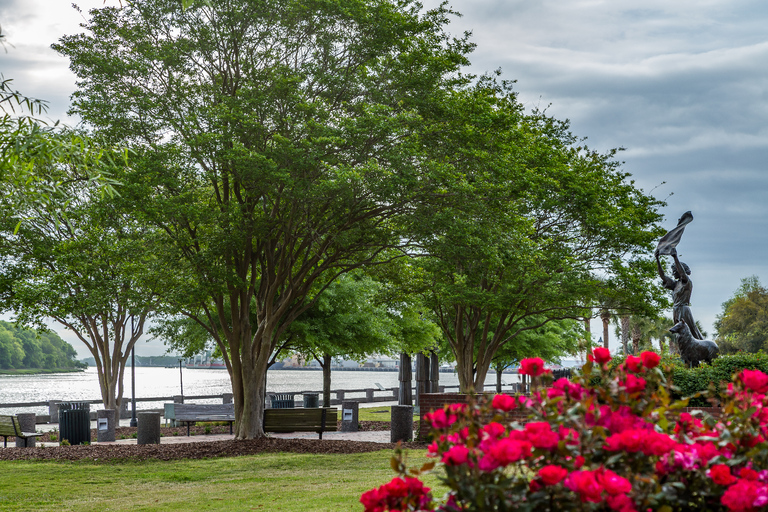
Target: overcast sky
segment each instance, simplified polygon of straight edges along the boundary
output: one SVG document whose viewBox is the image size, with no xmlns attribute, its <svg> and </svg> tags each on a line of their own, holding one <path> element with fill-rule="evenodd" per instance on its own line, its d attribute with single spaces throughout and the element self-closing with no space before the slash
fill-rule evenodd
<svg viewBox="0 0 768 512">
<path fill-rule="evenodd" d="M 449 4 L 464 16 L 453 21 L 449 30 L 457 35 L 472 30 L 477 49 L 471 57 L 473 72 L 482 73 L 501 68 L 505 78 L 514 79 L 520 100 L 529 107 L 547 107 L 550 115 L 571 121 L 574 134 L 586 137 L 589 146 L 602 152 L 619 146 L 627 149 L 619 155 L 638 186 L 667 202 L 665 227 L 672 229 L 680 215 L 689 209 L 695 215 L 678 248 L 681 260 L 690 265 L 695 286 L 692 298 L 692 312 L 712 338 L 715 318 L 745 276 L 755 275 L 768 284 L 768 171 L 768 3 L 756 0 L 621 0 L 456 0 Z M 68 70 L 68 62 L 48 47 L 62 35 L 78 32 L 82 16 L 71 7 L 71 0 L 0 0 L 0 23 L 12 46 L 0 55 L 0 70 L 22 93 L 50 101 L 49 117 L 75 123 L 65 115 L 75 80 Z M 164 351 L 162 344 L 137 344 L 137 355 L 157 355 Z M 79 0 L 83 12 L 104 5 L 103 0 Z M 83 356 L 86 350 L 80 342 L 60 331 Z M 599 321 L 593 321 L 594 340 L 602 335 Z M 106 5 L 116 5 L 118 0 L 106 0 Z M 439 3 L 427 0 L 426 7 Z"/>
</svg>

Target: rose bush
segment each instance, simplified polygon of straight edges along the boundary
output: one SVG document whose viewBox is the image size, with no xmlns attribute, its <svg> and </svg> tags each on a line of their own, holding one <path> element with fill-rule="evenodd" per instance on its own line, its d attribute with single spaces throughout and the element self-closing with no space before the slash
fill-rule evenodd
<svg viewBox="0 0 768 512">
<path fill-rule="evenodd" d="M 684 412 L 689 400 L 671 401 L 674 389 L 668 377 L 670 369 L 661 365 L 658 355 L 648 351 L 637 357 L 631 357 L 609 373 L 610 354 L 604 349 L 596 349 L 574 380 L 559 379 L 554 382 L 539 360 L 522 361 L 522 372 L 531 376 L 534 386 L 530 396 L 507 396 L 481 397 L 467 405 L 449 405 L 425 415 L 424 420 L 431 423 L 434 442 L 427 449 L 435 462 L 418 469 L 407 469 L 399 449 L 392 462 L 399 474 L 388 484 L 365 493 L 361 499 L 367 512 L 404 511 L 516 511 L 573 510 L 658 511 L 719 510 L 742 511 L 768 510 L 768 376 L 759 371 L 743 370 L 734 375 L 721 408 L 722 418 Z M 439 499 L 416 478 L 420 473 L 439 470 L 438 477 L 449 491 Z M 525 421 L 519 421 L 521 410 L 525 412 Z M 713 388 L 710 399 L 716 400 Z"/>
</svg>

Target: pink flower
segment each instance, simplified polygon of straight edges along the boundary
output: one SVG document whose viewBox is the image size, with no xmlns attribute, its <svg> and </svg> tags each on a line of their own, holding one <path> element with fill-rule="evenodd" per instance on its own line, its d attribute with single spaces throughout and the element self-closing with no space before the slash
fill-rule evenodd
<svg viewBox="0 0 768 512">
<path fill-rule="evenodd" d="M 597 480 L 603 487 L 608 494 L 613 495 L 625 494 L 631 491 L 632 487 L 630 482 L 625 478 L 618 475 L 611 470 L 603 469 L 597 470 Z"/>
<path fill-rule="evenodd" d="M 732 484 L 737 481 L 737 478 L 732 475 L 728 466 L 723 464 L 713 465 L 709 470 L 708 473 L 713 482 L 719 485 L 727 486 Z"/>
<path fill-rule="evenodd" d="M 640 353 L 640 357 L 645 368 L 651 369 L 657 366 L 660 362 L 660 356 L 654 352 L 648 351 Z"/>
<path fill-rule="evenodd" d="M 530 442 L 507 438 L 503 438 L 493 445 L 488 452 L 488 455 L 492 456 L 501 466 L 505 466 L 509 464 L 530 456 L 532 447 Z"/>
<path fill-rule="evenodd" d="M 768 375 L 758 370 L 750 370 L 744 369 L 739 376 L 740 379 L 749 390 L 759 393 L 764 393 L 768 392 Z"/>
<path fill-rule="evenodd" d="M 643 366 L 641 358 L 633 355 L 628 355 L 626 359 L 625 364 L 627 369 L 632 372 L 637 373 L 641 371 Z"/>
<path fill-rule="evenodd" d="M 443 455 L 441 461 L 447 465 L 453 466 L 460 465 L 467 463 L 469 456 L 469 449 L 464 446 L 458 445 L 452 447 L 446 452 Z"/>
<path fill-rule="evenodd" d="M 565 486 L 579 495 L 582 502 L 591 502 L 598 503 L 602 501 L 601 495 L 603 491 L 603 487 L 598 482 L 593 471 L 574 471 L 569 475 L 565 481 Z"/>
<path fill-rule="evenodd" d="M 456 414 L 452 414 L 448 415 L 444 409 L 439 409 L 433 412 L 425 414 L 424 419 L 431 422 L 433 428 L 438 429 L 445 429 L 449 427 L 456 422 L 458 418 Z"/>
<path fill-rule="evenodd" d="M 606 501 L 611 510 L 622 512 L 637 512 L 633 502 L 630 497 L 624 494 L 620 494 L 618 495 L 613 495 L 607 497 Z"/>
<path fill-rule="evenodd" d="M 495 439 L 500 437 L 506 432 L 506 428 L 501 424 L 497 422 L 493 422 L 483 427 L 483 432 L 490 438 Z"/>
<path fill-rule="evenodd" d="M 632 374 L 627 374 L 625 381 L 621 384 L 626 388 L 626 391 L 630 394 L 641 392 L 645 389 L 646 384 L 646 380 L 641 377 L 638 377 Z"/>
<path fill-rule="evenodd" d="M 555 449 L 559 441 L 559 437 L 557 433 L 553 432 L 549 423 L 545 422 L 531 422 L 526 424 L 524 428 L 527 438 L 534 447 L 549 450 Z"/>
<path fill-rule="evenodd" d="M 516 405 L 514 397 L 504 394 L 498 394 L 493 397 L 492 403 L 492 407 L 495 409 L 505 411 L 509 411 L 515 408 Z"/>
<path fill-rule="evenodd" d="M 746 480 L 740 480 L 727 489 L 721 498 L 721 503 L 731 511 L 746 512 L 765 505 L 767 493 L 765 485 L 758 482 Z"/>
<path fill-rule="evenodd" d="M 539 470 L 538 475 L 542 481 L 546 485 L 554 485 L 560 482 L 567 476 L 568 472 L 566 469 L 556 465 L 548 465 L 543 467 Z"/>
<path fill-rule="evenodd" d="M 605 449 L 609 451 L 625 451 L 631 453 L 641 451 L 643 444 L 648 433 L 648 431 L 642 430 L 634 430 L 626 430 L 620 433 L 609 436 L 605 441 Z"/>
<path fill-rule="evenodd" d="M 604 364 L 610 361 L 611 359 L 610 351 L 606 348 L 602 347 L 598 347 L 593 349 L 592 353 L 588 357 L 589 360 L 597 362 L 599 364 Z"/>
<path fill-rule="evenodd" d="M 525 375 L 529 375 L 533 377 L 537 377 L 545 373 L 544 365 L 544 361 L 540 358 L 530 358 L 521 360 L 520 365 L 520 369 L 519 373 Z"/>
</svg>

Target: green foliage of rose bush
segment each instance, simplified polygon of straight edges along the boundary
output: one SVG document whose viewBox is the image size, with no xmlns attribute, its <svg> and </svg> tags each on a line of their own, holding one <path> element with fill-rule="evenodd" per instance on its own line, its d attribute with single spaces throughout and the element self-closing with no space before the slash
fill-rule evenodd
<svg viewBox="0 0 768 512">
<path fill-rule="evenodd" d="M 432 425 L 434 441 L 428 449 L 435 461 L 419 469 L 408 469 L 399 450 L 393 459 L 393 467 L 399 474 L 391 482 L 362 494 L 361 500 L 367 512 L 404 511 L 529 511 L 562 510 L 671 511 L 710 510 L 750 511 L 768 509 L 768 396 L 768 375 L 758 370 L 743 370 L 733 375 L 723 398 L 721 418 L 685 412 L 688 401 L 670 398 L 676 391 L 670 379 L 672 369 L 651 352 L 629 357 L 620 365 L 609 371 L 610 353 L 598 347 L 575 380 L 553 379 L 540 360 L 523 360 L 521 372 L 532 376 L 536 387 L 531 396 L 498 395 L 472 403 L 448 405 L 424 416 Z M 439 499 L 417 479 L 425 471 L 436 471 L 449 492 Z M 522 408 L 527 420 L 516 421 Z M 713 399 L 714 388 L 701 395 Z"/>
</svg>

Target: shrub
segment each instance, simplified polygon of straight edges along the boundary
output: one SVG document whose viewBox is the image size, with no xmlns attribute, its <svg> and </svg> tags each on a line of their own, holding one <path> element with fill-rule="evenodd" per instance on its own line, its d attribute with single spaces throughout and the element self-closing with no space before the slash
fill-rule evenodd
<svg viewBox="0 0 768 512">
<path fill-rule="evenodd" d="M 533 371 L 534 392 L 528 397 L 497 396 L 468 404 L 452 404 L 426 415 L 423 420 L 431 422 L 434 441 L 428 449 L 434 461 L 419 469 L 407 469 L 401 450 L 397 450 L 392 463 L 398 474 L 390 483 L 362 494 L 361 501 L 368 512 L 396 510 L 482 511 L 605 510 L 628 511 L 663 511 L 712 510 L 748 511 L 768 508 L 768 375 L 758 370 L 742 370 L 733 377 L 723 395 L 723 419 L 683 412 L 688 400 L 673 401 L 671 396 L 679 391 L 671 385 L 671 366 L 660 364 L 658 355 L 645 351 L 640 357 L 630 356 L 611 371 L 607 355 L 597 348 L 575 380 L 555 380 L 536 365 L 520 365 Z M 438 501 L 417 477 L 422 473 L 435 470 L 450 492 Z M 515 422 L 511 414 L 521 407 L 528 413 L 526 423 Z M 718 399 L 714 388 L 699 395 L 710 400 Z"/>
</svg>

